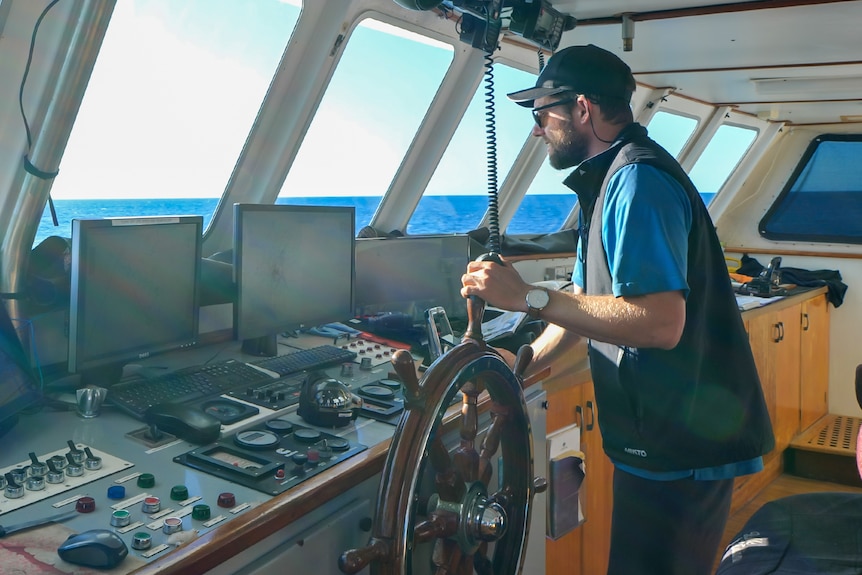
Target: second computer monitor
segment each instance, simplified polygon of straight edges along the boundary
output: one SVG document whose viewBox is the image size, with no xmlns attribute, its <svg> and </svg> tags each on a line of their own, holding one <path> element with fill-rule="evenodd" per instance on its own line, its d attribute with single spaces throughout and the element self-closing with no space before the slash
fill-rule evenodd
<svg viewBox="0 0 862 575">
<path fill-rule="evenodd" d="M 258 355 L 276 355 L 275 343 L 277 335 L 336 321 L 344 321 L 353 317 L 355 211 L 352 206 L 317 206 L 273 204 L 234 204 L 234 270 L 237 294 L 234 310 L 235 337 L 243 342 L 243 351 Z"/>
</svg>

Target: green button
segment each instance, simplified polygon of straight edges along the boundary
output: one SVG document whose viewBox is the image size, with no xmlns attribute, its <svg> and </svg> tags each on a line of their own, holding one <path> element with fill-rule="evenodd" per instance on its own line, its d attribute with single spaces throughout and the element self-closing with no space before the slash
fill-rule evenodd
<svg viewBox="0 0 862 575">
<path fill-rule="evenodd" d="M 205 521 L 211 519 L 211 515 L 210 506 L 204 504 L 193 505 L 192 516 L 193 520 Z"/>
<path fill-rule="evenodd" d="M 153 487 L 155 482 L 153 474 L 147 473 L 142 473 L 137 479 L 137 486 L 141 488 L 149 488 Z"/>
<path fill-rule="evenodd" d="M 187 487 L 184 485 L 174 486 L 171 490 L 170 499 L 176 501 L 182 501 L 188 499 L 189 495 Z"/>
</svg>

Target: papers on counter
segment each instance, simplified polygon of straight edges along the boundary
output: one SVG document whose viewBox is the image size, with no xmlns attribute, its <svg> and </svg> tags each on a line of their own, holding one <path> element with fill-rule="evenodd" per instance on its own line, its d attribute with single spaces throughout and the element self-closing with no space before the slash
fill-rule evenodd
<svg viewBox="0 0 862 575">
<path fill-rule="evenodd" d="M 760 307 L 781 299 L 786 296 L 763 297 L 743 295 L 736 295 L 737 304 L 740 311 L 744 311 L 755 308 Z"/>
</svg>

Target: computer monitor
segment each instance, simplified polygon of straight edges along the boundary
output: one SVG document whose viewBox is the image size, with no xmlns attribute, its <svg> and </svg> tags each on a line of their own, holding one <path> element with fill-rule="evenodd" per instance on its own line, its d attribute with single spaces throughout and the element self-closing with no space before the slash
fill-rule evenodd
<svg viewBox="0 0 862 575">
<path fill-rule="evenodd" d="M 199 311 L 199 285 L 203 218 L 199 216 L 150 216 L 133 218 L 77 219 L 72 222 L 71 296 L 70 302 L 68 372 L 81 374 L 82 384 L 110 385 L 119 379 L 124 363 L 195 344 L 197 339 Z"/>
<path fill-rule="evenodd" d="M 243 352 L 267 356 L 277 355 L 277 335 L 336 321 L 345 321 L 353 317 L 354 285 L 355 208 L 351 206 L 319 206 L 276 204 L 234 204 L 234 271 L 237 294 L 234 309 L 235 337 L 243 342 Z"/>
<path fill-rule="evenodd" d="M 437 235 L 358 239 L 356 243 L 356 302 L 358 315 L 372 315 L 385 312 L 395 312 L 413 315 L 415 322 L 424 321 L 424 310 L 435 307 L 443 307 L 451 320 L 467 320 L 466 300 L 460 294 L 462 276 L 465 272 L 468 263 L 488 250 L 466 234 L 448 235 Z"/>
</svg>

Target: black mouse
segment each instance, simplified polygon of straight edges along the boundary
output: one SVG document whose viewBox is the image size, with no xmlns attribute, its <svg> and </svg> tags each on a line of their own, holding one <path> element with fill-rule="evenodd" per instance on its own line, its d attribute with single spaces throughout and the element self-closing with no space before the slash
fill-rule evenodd
<svg viewBox="0 0 862 575">
<path fill-rule="evenodd" d="M 155 426 L 158 430 L 169 433 L 192 443 L 201 444 L 210 443 L 218 439 L 221 427 L 221 420 L 193 406 L 179 403 L 163 403 L 150 407 L 146 412 L 144 418 L 146 423 Z"/>
<path fill-rule="evenodd" d="M 65 561 L 74 564 L 94 568 L 112 568 L 120 563 L 128 554 L 128 548 L 122 539 L 113 531 L 105 529 L 94 529 L 69 536 L 63 544 L 57 550 L 59 557 Z"/>
</svg>

